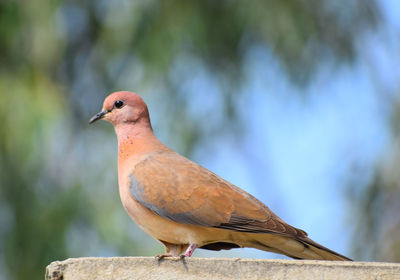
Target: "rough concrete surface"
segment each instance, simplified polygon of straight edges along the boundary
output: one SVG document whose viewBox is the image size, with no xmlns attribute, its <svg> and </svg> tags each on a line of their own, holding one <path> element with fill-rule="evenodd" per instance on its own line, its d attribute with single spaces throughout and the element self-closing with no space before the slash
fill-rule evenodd
<svg viewBox="0 0 400 280">
<path fill-rule="evenodd" d="M 354 262 L 324 261 L 282 260 L 225 259 L 215 258 L 187 258 L 182 260 L 169 258 L 159 261 L 151 257 L 114 257 L 112 258 L 78 258 L 52 262 L 46 269 L 46 280 L 68 280 L 113 279 L 117 280 L 130 279 L 223 279 L 244 279 L 248 280 L 257 279 L 322 279 L 331 280 L 335 279 L 400 280 L 400 263 Z"/>
</svg>

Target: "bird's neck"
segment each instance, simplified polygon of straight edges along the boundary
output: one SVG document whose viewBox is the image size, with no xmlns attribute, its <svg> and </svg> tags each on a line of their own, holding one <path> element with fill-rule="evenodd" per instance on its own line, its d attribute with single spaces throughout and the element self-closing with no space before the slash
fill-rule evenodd
<svg viewBox="0 0 400 280">
<path fill-rule="evenodd" d="M 161 143 L 156 137 L 153 132 L 150 124 L 148 125 L 141 123 L 128 123 L 124 124 L 119 124 L 115 126 L 115 130 L 117 135 L 118 141 L 118 161 L 120 165 L 127 160 L 133 160 L 149 153 L 160 151 L 168 148 Z"/>
</svg>

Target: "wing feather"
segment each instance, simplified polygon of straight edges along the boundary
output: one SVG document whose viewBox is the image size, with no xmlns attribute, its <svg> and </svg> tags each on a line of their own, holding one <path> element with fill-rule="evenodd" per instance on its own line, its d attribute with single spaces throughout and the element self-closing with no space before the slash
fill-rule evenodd
<svg viewBox="0 0 400 280">
<path fill-rule="evenodd" d="M 143 205 L 155 213 L 163 217 L 179 223 L 211 227 L 243 232 L 260 233 L 273 233 L 290 236 L 307 237 L 306 233 L 285 223 L 260 201 L 243 190 L 224 180 L 212 172 L 189 160 L 173 152 L 165 152 L 150 155 L 136 165 L 130 175 L 130 194 Z"/>
</svg>

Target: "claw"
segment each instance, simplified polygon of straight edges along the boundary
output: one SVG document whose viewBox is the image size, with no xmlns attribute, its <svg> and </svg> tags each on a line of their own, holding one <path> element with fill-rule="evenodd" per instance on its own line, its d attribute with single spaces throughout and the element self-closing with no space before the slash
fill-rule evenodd
<svg viewBox="0 0 400 280">
<path fill-rule="evenodd" d="M 175 257 L 171 254 L 167 253 L 168 254 L 160 254 L 155 256 L 155 259 L 160 260 L 164 259 L 166 257 Z"/>
</svg>

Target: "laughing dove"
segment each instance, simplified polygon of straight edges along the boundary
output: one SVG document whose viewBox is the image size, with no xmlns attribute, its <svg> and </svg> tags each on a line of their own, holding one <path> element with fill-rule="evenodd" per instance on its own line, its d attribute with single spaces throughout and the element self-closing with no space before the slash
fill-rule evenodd
<svg viewBox="0 0 400 280">
<path fill-rule="evenodd" d="M 153 133 L 147 106 L 140 96 L 132 92 L 122 91 L 113 93 L 106 98 L 101 112 L 92 117 L 89 123 L 102 119 L 113 124 L 118 138 L 118 175 L 120 196 L 124 207 L 131 218 L 148 234 L 162 243 L 167 251 L 161 256 L 190 257 L 196 248 L 215 250 L 249 247 L 286 255 L 298 259 L 335 260 L 351 260 L 346 257 L 326 248 L 310 239 L 304 231 L 287 224 L 256 198 L 203 167 L 178 154 L 161 143 Z"/>
</svg>

